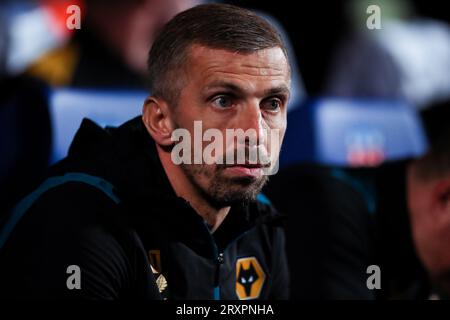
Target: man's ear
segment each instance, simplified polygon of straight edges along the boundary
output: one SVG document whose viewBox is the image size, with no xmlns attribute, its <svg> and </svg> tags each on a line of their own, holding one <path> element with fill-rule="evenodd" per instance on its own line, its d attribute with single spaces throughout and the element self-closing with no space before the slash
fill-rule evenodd
<svg viewBox="0 0 450 320">
<path fill-rule="evenodd" d="M 164 100 L 151 96 L 150 96 L 144 102 L 142 119 L 149 133 L 157 144 L 164 146 L 169 146 L 173 144 L 173 142 L 171 139 L 172 132 L 174 129 L 173 123 L 172 123 L 170 110 L 168 104 Z"/>
</svg>

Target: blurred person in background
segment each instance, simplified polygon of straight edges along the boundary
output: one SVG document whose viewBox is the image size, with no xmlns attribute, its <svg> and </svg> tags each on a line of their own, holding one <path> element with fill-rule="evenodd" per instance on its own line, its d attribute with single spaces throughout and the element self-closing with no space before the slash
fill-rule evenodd
<svg viewBox="0 0 450 320">
<path fill-rule="evenodd" d="M 157 34 L 168 20 L 178 12 L 195 4 L 196 0 L 148 0 L 114 1 L 92 0 L 85 1 L 75 0 L 26 0 L 14 1 L 10 0 L 0 3 L 0 149 L 2 156 L 0 160 L 0 188 L 5 199 L 0 206 L 0 219 L 15 202 L 35 187 L 34 183 L 42 178 L 47 170 L 54 145 L 56 124 L 52 107 L 51 92 L 46 85 L 142 89 L 147 88 L 145 81 L 146 62 L 149 49 Z M 82 22 L 80 30 L 69 30 L 66 24 L 70 14 L 66 9 L 71 5 L 80 6 Z"/>
<path fill-rule="evenodd" d="M 400 99 L 407 101 L 412 107 L 421 109 L 437 101 L 450 98 L 450 78 L 447 71 L 450 67 L 450 26 L 447 22 L 420 15 L 416 10 L 415 1 L 401 0 L 389 1 L 385 0 L 367 1 L 356 0 L 347 2 L 348 15 L 353 22 L 353 27 L 343 39 L 334 54 L 330 68 L 324 84 L 324 93 L 331 96 Z M 369 29 L 366 24 L 369 14 L 365 12 L 369 5 L 377 5 L 380 10 L 380 29 Z"/>
<path fill-rule="evenodd" d="M 28 74 L 41 78 L 51 85 L 60 86 L 112 88 L 116 87 L 140 89 L 146 88 L 145 77 L 148 50 L 157 35 L 165 23 L 176 14 L 200 2 L 196 0 L 132 0 L 128 1 L 112 0 L 87 0 L 82 10 L 83 18 L 80 29 L 75 32 L 67 44 L 45 54 L 31 65 L 27 71 Z"/>
<path fill-rule="evenodd" d="M 408 205 L 410 213 L 411 226 L 416 250 L 431 279 L 435 294 L 440 298 L 450 298 L 450 168 L 450 128 L 449 124 L 450 114 L 450 99 L 446 101 L 434 104 L 422 112 L 424 122 L 430 143 L 430 150 L 426 155 L 410 164 L 407 172 Z"/>
</svg>

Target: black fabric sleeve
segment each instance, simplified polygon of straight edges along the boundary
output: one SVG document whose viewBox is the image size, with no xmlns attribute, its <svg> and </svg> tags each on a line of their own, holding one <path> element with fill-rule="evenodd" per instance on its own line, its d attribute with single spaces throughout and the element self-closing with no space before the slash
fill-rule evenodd
<svg viewBox="0 0 450 320">
<path fill-rule="evenodd" d="M 118 208 L 106 195 L 92 187 L 76 183 L 69 183 L 45 193 L 26 214 L 16 227 L 2 253 L 2 271 L 9 274 L 9 279 L 5 279 L 6 285 L 2 291 L 2 295 L 11 298 L 48 299 L 116 299 L 132 295 L 138 280 L 146 282 L 150 287 L 147 293 L 158 299 L 158 290 L 151 287 L 154 282 L 151 272 L 144 272 L 144 268 L 150 269 L 144 260 L 145 254 L 129 233 L 118 226 L 113 216 Z M 68 267 L 74 265 L 80 268 L 80 288 L 69 289 L 67 282 L 74 284 L 74 271 L 68 273 Z M 146 289 L 140 288 L 141 293 Z"/>
</svg>

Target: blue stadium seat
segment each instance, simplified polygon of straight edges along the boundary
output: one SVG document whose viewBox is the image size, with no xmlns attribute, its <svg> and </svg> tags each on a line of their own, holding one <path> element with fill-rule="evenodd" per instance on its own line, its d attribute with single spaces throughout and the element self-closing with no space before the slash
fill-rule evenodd
<svg viewBox="0 0 450 320">
<path fill-rule="evenodd" d="M 145 99 L 149 93 L 145 91 L 105 90 L 81 89 L 62 89 L 56 88 L 49 95 L 50 114 L 53 132 L 52 135 L 53 147 L 51 160 L 52 164 L 66 156 L 71 142 L 81 123 L 82 119 L 86 117 L 92 120 L 101 126 L 117 126 L 141 113 L 143 104 Z"/>
<path fill-rule="evenodd" d="M 360 100 L 339 98 L 318 98 L 307 102 L 302 106 L 288 113 L 288 128 L 286 133 L 280 160 L 280 167 L 300 163 L 310 163 L 330 166 L 351 167 L 375 167 L 386 161 L 395 161 L 417 157 L 425 153 L 427 148 L 426 140 L 419 116 L 414 109 L 400 101 L 365 99 Z"/>
</svg>

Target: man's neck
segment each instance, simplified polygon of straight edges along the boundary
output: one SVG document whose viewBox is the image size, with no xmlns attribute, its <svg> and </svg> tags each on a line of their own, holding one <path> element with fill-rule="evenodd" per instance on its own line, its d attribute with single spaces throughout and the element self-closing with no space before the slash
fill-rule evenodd
<svg viewBox="0 0 450 320">
<path fill-rule="evenodd" d="M 215 232 L 222 222 L 223 222 L 230 210 L 230 207 L 217 208 L 211 205 L 203 196 L 192 184 L 190 180 L 185 175 L 180 166 L 176 165 L 172 162 L 170 153 L 163 151 L 157 144 L 158 155 L 169 181 L 177 196 L 186 200 L 192 207 L 206 222 L 210 229 L 211 233 Z"/>
</svg>

